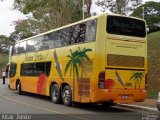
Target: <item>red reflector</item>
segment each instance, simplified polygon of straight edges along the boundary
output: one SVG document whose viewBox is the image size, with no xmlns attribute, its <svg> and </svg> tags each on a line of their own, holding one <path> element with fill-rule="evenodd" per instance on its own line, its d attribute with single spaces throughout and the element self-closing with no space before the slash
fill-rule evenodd
<svg viewBox="0 0 160 120">
<path fill-rule="evenodd" d="M 115 81 L 112 79 L 106 79 L 105 82 L 105 88 L 108 89 L 112 89 L 115 85 Z"/>
</svg>

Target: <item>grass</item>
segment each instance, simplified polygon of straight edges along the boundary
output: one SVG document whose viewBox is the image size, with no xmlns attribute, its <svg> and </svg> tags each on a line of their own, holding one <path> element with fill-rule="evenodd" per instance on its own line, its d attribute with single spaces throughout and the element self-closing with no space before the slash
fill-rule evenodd
<svg viewBox="0 0 160 120">
<path fill-rule="evenodd" d="M 158 94 L 158 92 L 160 88 L 160 32 L 154 32 L 156 33 L 152 33 L 148 35 L 148 75 L 147 79 L 148 77 L 148 82 L 147 87 L 148 85 L 147 94 L 150 99 L 151 98 L 156 98 Z"/>
</svg>

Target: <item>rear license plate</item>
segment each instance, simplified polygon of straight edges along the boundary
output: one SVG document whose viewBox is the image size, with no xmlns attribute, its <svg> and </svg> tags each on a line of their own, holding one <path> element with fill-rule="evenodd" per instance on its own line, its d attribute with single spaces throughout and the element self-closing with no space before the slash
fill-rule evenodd
<svg viewBox="0 0 160 120">
<path fill-rule="evenodd" d="M 122 95 L 122 99 L 128 99 L 130 97 L 127 95 Z"/>
</svg>

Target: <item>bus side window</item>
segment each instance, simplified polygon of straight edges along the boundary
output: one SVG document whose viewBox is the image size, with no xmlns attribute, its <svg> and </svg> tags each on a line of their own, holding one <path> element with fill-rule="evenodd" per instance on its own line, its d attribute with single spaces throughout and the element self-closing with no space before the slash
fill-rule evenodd
<svg viewBox="0 0 160 120">
<path fill-rule="evenodd" d="M 30 39 L 32 40 L 28 40 L 26 44 L 26 52 L 31 52 L 36 50 L 34 46 L 34 39 Z"/>
<path fill-rule="evenodd" d="M 9 75 L 10 77 L 14 77 L 16 73 L 17 64 L 15 63 L 11 63 L 10 68 Z"/>
<path fill-rule="evenodd" d="M 15 46 L 13 48 L 13 55 L 18 54 L 18 51 L 19 43 L 15 44 Z"/>
<path fill-rule="evenodd" d="M 46 76 L 49 76 L 50 75 L 51 63 L 52 62 L 46 62 L 45 66 L 45 70 Z"/>
<path fill-rule="evenodd" d="M 18 53 L 25 53 L 26 51 L 26 41 L 22 42 L 20 42 L 18 49 Z"/>
<path fill-rule="evenodd" d="M 83 23 L 70 27 L 69 38 L 69 44 L 79 43 L 80 42 L 84 42 L 85 38 L 86 28 L 86 23 Z"/>
<path fill-rule="evenodd" d="M 54 37 L 54 33 L 51 33 L 44 35 L 43 41 L 44 43 L 44 48 L 47 49 L 52 49 L 56 46 L 53 45 L 55 44 Z"/>
<path fill-rule="evenodd" d="M 96 20 L 90 20 L 92 21 L 88 21 L 87 24 L 86 30 L 85 39 L 86 42 L 90 42 L 95 41 L 96 37 Z"/>
<path fill-rule="evenodd" d="M 36 51 L 43 50 L 44 49 L 43 44 L 43 40 L 44 36 L 40 36 L 35 38 L 34 39 L 34 46 Z"/>
</svg>

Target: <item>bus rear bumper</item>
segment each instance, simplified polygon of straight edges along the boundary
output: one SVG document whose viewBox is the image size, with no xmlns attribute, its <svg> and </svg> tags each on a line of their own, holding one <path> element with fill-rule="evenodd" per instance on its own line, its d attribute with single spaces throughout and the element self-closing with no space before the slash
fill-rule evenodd
<svg viewBox="0 0 160 120">
<path fill-rule="evenodd" d="M 97 99 L 98 101 L 96 102 L 99 102 L 102 101 L 100 102 L 111 101 L 112 99 L 113 103 L 119 103 L 123 104 L 137 102 L 141 102 L 145 100 L 146 96 L 146 90 L 101 90 L 101 92 L 100 90 L 97 98 L 99 98 L 99 100 Z"/>
</svg>

